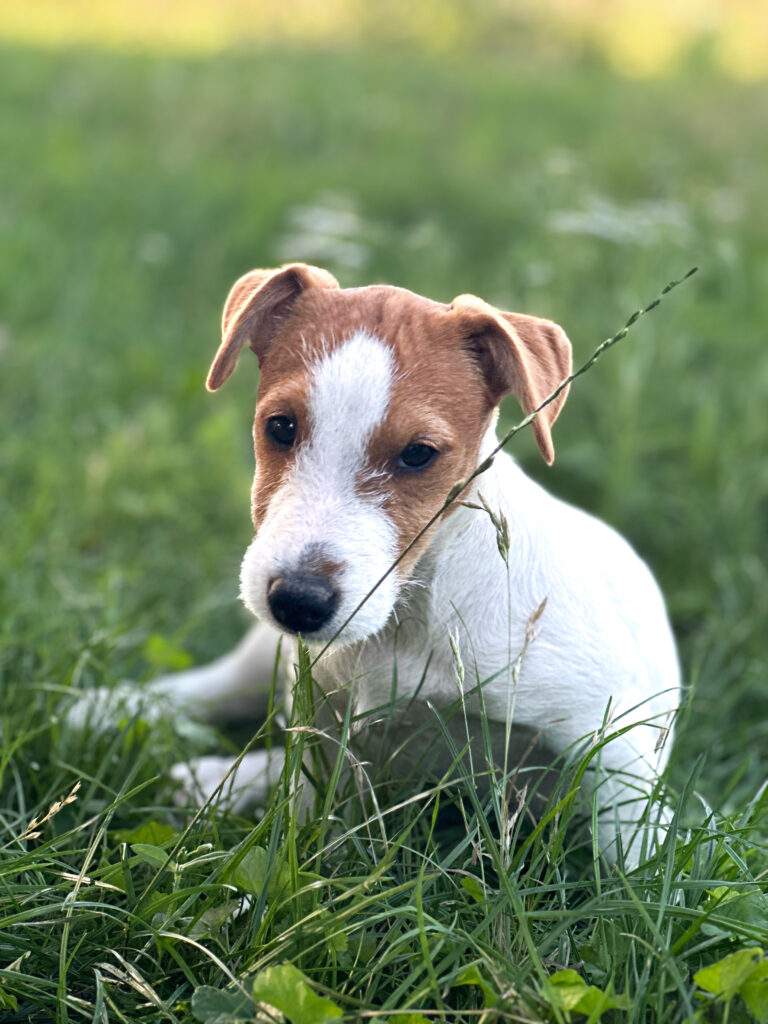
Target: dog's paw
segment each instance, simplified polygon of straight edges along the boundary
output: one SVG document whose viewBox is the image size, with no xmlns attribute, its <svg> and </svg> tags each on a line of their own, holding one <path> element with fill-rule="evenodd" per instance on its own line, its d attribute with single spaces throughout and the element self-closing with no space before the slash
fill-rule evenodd
<svg viewBox="0 0 768 1024">
<path fill-rule="evenodd" d="M 252 751 L 244 757 L 236 770 L 232 771 L 236 759 L 212 755 L 197 758 L 188 763 L 178 763 L 170 769 L 171 778 L 177 785 L 173 798 L 177 806 L 202 805 L 211 799 L 238 813 L 254 807 L 263 807 L 280 776 L 284 759 L 283 750 L 262 751 Z"/>
<path fill-rule="evenodd" d="M 141 687 L 131 683 L 121 683 L 114 687 L 101 687 L 80 692 L 76 696 L 64 698 L 60 710 L 62 719 L 69 730 L 76 732 L 103 732 L 121 728 L 132 721 L 140 719 L 149 723 L 157 722 L 172 710 L 171 703 L 156 686 Z"/>
</svg>

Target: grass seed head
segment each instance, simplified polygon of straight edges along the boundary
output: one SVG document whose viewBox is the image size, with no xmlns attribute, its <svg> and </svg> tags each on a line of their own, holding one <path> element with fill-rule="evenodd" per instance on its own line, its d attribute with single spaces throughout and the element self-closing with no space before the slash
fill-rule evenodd
<svg viewBox="0 0 768 1024">
<path fill-rule="evenodd" d="M 82 783 L 79 779 L 72 788 L 67 796 L 53 802 L 46 813 L 42 818 L 34 817 L 30 820 L 21 834 L 17 836 L 15 841 L 27 841 L 39 838 L 43 834 L 40 827 L 48 822 L 66 806 L 75 802 L 78 797 L 77 795 Z"/>
</svg>

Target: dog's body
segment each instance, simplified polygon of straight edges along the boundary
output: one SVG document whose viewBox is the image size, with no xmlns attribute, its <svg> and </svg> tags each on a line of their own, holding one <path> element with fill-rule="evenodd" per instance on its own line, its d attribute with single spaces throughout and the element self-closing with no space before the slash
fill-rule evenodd
<svg viewBox="0 0 768 1024">
<path fill-rule="evenodd" d="M 459 698 L 456 647 L 461 653 L 470 738 L 481 755 L 480 713 L 486 714 L 495 760 L 513 767 L 534 741 L 553 757 L 588 737 L 617 732 L 601 753 L 602 768 L 614 773 L 602 790 L 601 847 L 614 856 L 616 806 L 626 841 L 642 812 L 644 794 L 667 759 L 665 738 L 679 700 L 679 665 L 662 597 L 648 569 L 623 539 L 605 524 L 547 494 L 502 452 L 426 532 L 422 532 L 456 481 L 465 481 L 495 447 L 495 406 L 511 390 L 529 413 L 570 373 L 570 345 L 557 325 L 516 314 L 504 314 L 467 295 L 446 307 L 395 288 L 341 290 L 326 273 L 298 264 L 276 271 L 255 271 L 235 284 L 224 311 L 224 339 L 208 379 L 213 391 L 227 378 L 246 342 L 260 358 L 261 379 L 254 432 L 257 462 L 252 504 L 256 536 L 243 561 L 242 597 L 261 622 L 235 652 L 213 664 L 155 685 L 173 703 L 221 715 L 267 697 L 280 633 L 300 633 L 319 657 L 314 674 L 334 713 L 342 717 L 351 698 L 356 742 L 369 760 L 377 760 L 394 735 L 401 757 L 417 763 L 428 747 L 423 728 Z M 255 752 L 242 762 L 235 785 L 257 799 L 272 782 L 279 763 Z M 209 757 L 175 775 L 208 795 L 220 781 L 231 762 Z M 533 420 L 537 441 L 547 461 L 553 461 L 550 430 L 566 392 Z M 440 771 L 451 758 L 434 743 L 430 768 Z M 463 715 L 455 719 L 461 748 L 467 726 Z"/>
<path fill-rule="evenodd" d="M 483 681 L 482 696 L 498 765 L 504 763 L 508 716 L 513 718 L 507 761 L 511 770 L 527 752 L 529 766 L 563 751 L 587 737 L 618 732 L 634 722 L 642 723 L 614 738 L 602 751 L 602 766 L 619 774 L 601 787 L 600 804 L 622 803 L 619 813 L 627 842 L 644 807 L 643 782 L 650 785 L 667 760 L 666 732 L 679 699 L 677 658 L 660 591 L 646 566 L 618 534 L 598 520 L 551 497 L 502 452 L 475 485 L 489 506 L 505 515 L 509 525 L 509 572 L 499 553 L 494 525 L 486 514 L 463 506 L 437 528 L 431 547 L 418 563 L 416 585 L 398 602 L 387 625 L 373 637 L 324 654 L 313 674 L 342 718 L 351 688 L 354 701 L 353 719 L 360 723 L 355 744 L 366 760 L 381 761 L 396 743 L 408 767 L 428 752 L 427 722 L 439 733 L 432 706 L 443 715 L 458 702 L 457 669 L 449 634 L 457 632 L 465 666 L 465 691 Z M 240 702 L 262 701 L 251 713 L 264 712 L 281 634 L 263 622 L 224 660 L 169 680 L 186 708 L 224 717 L 245 709 Z M 258 752 L 247 756 L 232 784 L 237 806 L 263 801 L 275 782 L 282 762 Z M 231 759 L 211 757 L 175 769 L 176 780 L 207 798 L 231 767 Z M 484 765 L 483 737 L 478 717 L 480 700 L 475 694 L 468 702 L 475 765 Z M 437 735 L 425 766 L 439 773 L 451 760 L 447 747 Z M 600 844 L 611 856 L 615 825 L 607 813 Z M 455 736 L 459 749 L 466 743 L 463 717 L 454 714 Z M 513 682 L 510 668 L 532 634 Z M 397 706 L 392 708 L 393 666 L 397 666 Z M 532 631 L 529 622 L 546 598 L 546 603 Z M 537 737 L 540 749 L 533 756 L 528 748 Z"/>
</svg>

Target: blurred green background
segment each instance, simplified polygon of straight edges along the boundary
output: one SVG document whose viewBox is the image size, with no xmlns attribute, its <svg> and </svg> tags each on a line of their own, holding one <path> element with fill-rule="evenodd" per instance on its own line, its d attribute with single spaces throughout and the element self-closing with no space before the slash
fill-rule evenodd
<svg viewBox="0 0 768 1024">
<path fill-rule="evenodd" d="M 768 672 L 765 657 L 768 610 L 768 359 L 764 326 L 768 323 L 768 92 L 765 81 L 768 27 L 764 3 L 432 2 L 372 5 L 353 0 L 320 3 L 60 3 L 38 0 L 0 15 L 0 520 L 0 656 L 6 725 L 24 732 L 63 689 L 151 675 L 223 652 L 246 626 L 236 598 L 238 562 L 249 537 L 250 425 L 257 364 L 247 358 L 223 393 L 207 396 L 202 384 L 218 339 L 219 312 L 230 283 L 246 269 L 300 259 L 326 266 L 347 286 L 385 280 L 445 301 L 471 291 L 502 307 L 553 317 L 569 332 L 579 362 L 665 284 L 698 263 L 702 270 L 575 386 L 555 432 L 557 464 L 547 471 L 528 437 L 516 439 L 511 450 L 548 488 L 604 516 L 629 536 L 660 577 L 679 638 L 690 700 L 680 725 L 674 771 L 683 779 L 703 752 L 708 796 L 720 804 L 755 791 L 768 747 Z"/>
</svg>

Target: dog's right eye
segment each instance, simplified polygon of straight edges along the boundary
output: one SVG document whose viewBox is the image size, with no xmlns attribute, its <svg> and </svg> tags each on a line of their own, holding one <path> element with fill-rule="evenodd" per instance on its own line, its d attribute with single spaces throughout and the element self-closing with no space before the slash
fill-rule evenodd
<svg viewBox="0 0 768 1024">
<path fill-rule="evenodd" d="M 296 422 L 292 417 L 286 416 L 275 416 L 269 418 L 266 422 L 265 430 L 268 437 L 280 448 L 288 448 L 292 446 L 295 440 L 296 432 Z"/>
<path fill-rule="evenodd" d="M 431 445 L 416 442 L 407 446 L 400 454 L 398 461 L 398 469 L 410 471 L 417 471 L 426 468 L 438 456 L 438 450 Z"/>
</svg>

